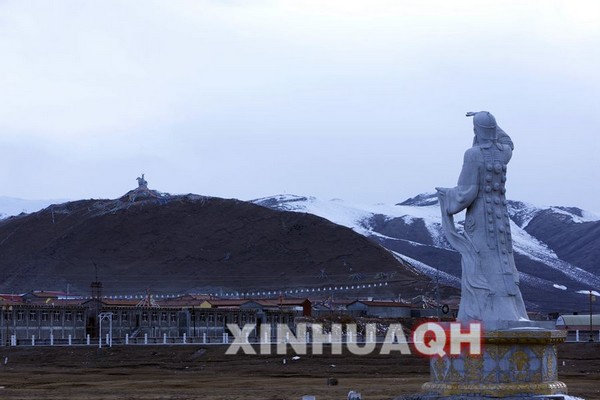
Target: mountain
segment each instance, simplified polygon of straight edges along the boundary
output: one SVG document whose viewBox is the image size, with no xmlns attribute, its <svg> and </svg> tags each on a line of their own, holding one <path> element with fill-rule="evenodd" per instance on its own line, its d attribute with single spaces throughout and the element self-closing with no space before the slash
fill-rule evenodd
<svg viewBox="0 0 600 400">
<path fill-rule="evenodd" d="M 114 295 L 144 293 L 148 287 L 153 293 L 164 294 L 191 292 L 227 294 L 242 292 L 262 293 L 276 295 L 285 291 L 303 296 L 332 292 L 335 288 L 352 296 L 394 296 L 401 291 L 404 297 L 417 296 L 426 290 L 430 280 L 378 244 L 348 228 L 311 214 L 273 210 L 248 202 L 195 195 L 170 195 L 142 188 L 138 188 L 115 200 L 83 200 L 52 205 L 40 211 L 9 217 L 0 221 L 0 292 L 23 292 L 36 289 L 63 290 L 69 287 L 72 293 L 88 295 L 90 283 L 97 279 L 103 283 L 104 293 Z"/>
<path fill-rule="evenodd" d="M 521 276 L 521 289 L 529 310 L 550 311 L 587 311 L 587 297 L 576 292 L 600 287 L 600 218 L 577 208 L 563 207 L 537 207 L 522 202 L 510 201 L 509 206 L 516 264 Z M 316 198 L 290 195 L 280 195 L 254 200 L 253 203 L 274 209 L 314 214 L 348 227 L 382 245 L 423 273 L 447 285 L 460 287 L 460 255 L 446 241 L 441 226 L 441 217 L 436 194 L 422 194 L 395 205 L 356 205 L 339 200 L 323 201 Z M 458 224 L 465 222 L 457 219 Z"/>
<path fill-rule="evenodd" d="M 0 196 L 0 219 L 2 219 L 22 213 L 29 213 L 38 211 L 52 204 L 65 202 L 66 200 L 62 199 L 48 200 L 29 200 L 10 197 Z"/>
</svg>

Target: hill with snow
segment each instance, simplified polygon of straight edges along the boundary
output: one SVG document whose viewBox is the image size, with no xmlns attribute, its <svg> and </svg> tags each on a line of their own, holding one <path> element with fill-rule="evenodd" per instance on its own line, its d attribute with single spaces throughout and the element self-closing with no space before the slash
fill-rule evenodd
<svg viewBox="0 0 600 400">
<path fill-rule="evenodd" d="M 573 207 L 539 207 L 521 202 L 510 201 L 509 208 L 516 263 L 521 275 L 521 288 L 529 309 L 570 311 L 585 310 L 587 306 L 586 298 L 577 291 L 600 287 L 600 217 Z M 435 194 L 423 194 L 394 205 L 378 204 L 372 205 L 354 204 L 337 199 L 326 201 L 311 197 L 288 195 L 280 195 L 254 200 L 253 203 L 274 209 L 314 214 L 351 229 L 379 243 L 423 273 L 448 285 L 460 287 L 460 255 L 446 241 L 441 226 L 441 214 Z M 457 215 L 456 222 L 461 225 L 463 221 Z"/>
<path fill-rule="evenodd" d="M 30 214 L 21 214 L 0 220 L 0 293 L 21 293 L 33 290 L 63 290 L 69 286 L 74 293 L 89 294 L 90 283 L 97 278 L 104 284 L 104 294 L 121 295 L 144 293 L 148 289 L 157 294 L 212 293 L 227 296 L 247 295 L 274 296 L 284 295 L 328 297 L 334 295 L 392 297 L 401 292 L 407 300 L 428 291 L 429 279 L 376 243 L 348 228 L 314 215 L 274 210 L 243 201 L 195 195 L 172 195 L 140 187 L 117 199 L 84 200 L 55 204 Z"/>
<path fill-rule="evenodd" d="M 447 242 L 442 231 L 440 211 L 435 194 L 423 194 L 397 204 L 357 204 L 337 199 L 326 201 L 314 197 L 279 195 L 255 200 L 249 209 L 246 202 L 217 199 L 194 195 L 174 196 L 152 191 L 153 196 L 139 198 L 130 194 L 115 200 L 89 200 L 70 202 L 0 198 L 0 272 L 4 277 L 2 287 L 7 290 L 19 287 L 24 290 L 61 288 L 67 283 L 78 286 L 83 294 L 92 276 L 92 264 L 96 263 L 111 273 L 105 279 L 118 292 L 161 285 L 139 268 L 156 269 L 157 280 L 166 279 L 162 267 L 181 274 L 177 283 L 168 285 L 160 291 L 199 290 L 246 290 L 254 288 L 276 290 L 315 290 L 322 284 L 344 285 L 352 295 L 381 294 L 392 296 L 416 294 L 405 286 L 407 271 L 415 271 L 444 285 L 460 288 L 460 255 Z M 580 209 L 571 207 L 540 207 L 517 201 L 508 201 L 516 263 L 521 275 L 521 287 L 528 309 L 547 311 L 587 311 L 587 299 L 581 292 L 600 289 L 600 217 Z M 354 239 L 334 227 L 315 220 L 308 223 L 294 223 L 282 231 L 277 226 L 295 219 L 290 213 L 312 214 L 353 231 L 386 248 L 397 261 L 396 265 L 388 259 L 378 265 L 350 245 Z M 234 258 L 244 263 L 243 274 L 208 276 L 233 263 Z M 369 293 L 369 281 L 391 283 L 386 292 Z M 274 225 L 259 226 L 256 222 L 265 218 L 259 209 L 271 208 Z M 264 259 L 272 257 L 275 248 L 278 267 L 265 274 Z M 434 284 L 419 287 L 423 294 L 434 297 Z M 290 240 L 292 231 L 303 244 L 302 253 Z M 181 228 L 193 220 L 188 236 L 181 234 Z M 301 226 L 327 226 L 313 230 L 293 230 Z M 208 243 L 220 256 L 206 256 Z M 331 249 L 324 245 L 332 240 L 339 248 Z M 212 243 L 222 232 L 233 232 Z M 48 276 L 58 277 L 50 288 Z M 375 248 L 370 251 L 385 259 Z M 212 211 L 207 212 L 206 204 L 212 204 Z M 264 246 L 258 253 L 253 247 Z M 310 274 L 304 273 L 309 264 Z M 457 215 L 457 224 L 463 223 Z"/>
</svg>

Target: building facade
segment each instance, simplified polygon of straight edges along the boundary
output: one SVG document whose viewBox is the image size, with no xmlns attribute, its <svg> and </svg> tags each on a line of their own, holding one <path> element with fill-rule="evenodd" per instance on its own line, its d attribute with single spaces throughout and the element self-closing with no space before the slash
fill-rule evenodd
<svg viewBox="0 0 600 400">
<path fill-rule="evenodd" d="M 212 299 L 207 296 L 189 295 L 158 300 L 149 295 L 143 300 L 103 297 L 87 299 L 74 297 L 58 292 L 31 292 L 24 295 L 0 295 L 0 339 L 3 344 L 9 344 L 14 340 L 19 344 L 30 344 L 33 340 L 38 344 L 57 344 L 63 342 L 83 342 L 102 339 L 109 333 L 114 341 L 140 342 L 141 340 L 155 342 L 180 342 L 185 337 L 188 342 L 221 343 L 228 340 L 233 335 L 226 325 L 235 323 L 240 328 L 246 324 L 270 324 L 276 333 L 275 326 L 280 323 L 286 324 L 293 329 L 295 317 L 310 315 L 310 301 L 306 299 L 271 300 L 267 299 L 230 299 L 224 300 Z M 250 339 L 258 339 L 258 329 L 254 329 Z"/>
</svg>

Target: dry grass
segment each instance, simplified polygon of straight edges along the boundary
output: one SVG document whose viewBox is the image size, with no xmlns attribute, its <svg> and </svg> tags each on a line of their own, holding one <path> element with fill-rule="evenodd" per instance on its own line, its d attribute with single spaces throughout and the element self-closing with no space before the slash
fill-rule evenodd
<svg viewBox="0 0 600 400">
<path fill-rule="evenodd" d="M 366 400 L 391 399 L 401 395 L 419 392 L 421 384 L 428 380 L 428 361 L 414 356 L 390 355 L 355 356 L 348 354 L 339 355 L 305 356 L 296 361 L 276 355 L 269 356 L 225 355 L 223 347 L 177 346 L 125 346 L 99 350 L 85 347 L 39 348 L 1 348 L 0 399 L 200 399 L 209 400 L 254 399 L 276 400 L 283 399 L 300 399 L 302 395 L 311 394 L 322 400 L 345 399 L 349 390 L 360 391 Z M 600 398 L 600 344 L 563 344 L 559 350 L 560 379 L 567 383 L 571 394 L 591 400 Z M 327 380 L 331 377 L 338 379 L 338 386 L 327 386 Z M 4 365 L 4 357 L 8 357 L 8 362 Z"/>
</svg>

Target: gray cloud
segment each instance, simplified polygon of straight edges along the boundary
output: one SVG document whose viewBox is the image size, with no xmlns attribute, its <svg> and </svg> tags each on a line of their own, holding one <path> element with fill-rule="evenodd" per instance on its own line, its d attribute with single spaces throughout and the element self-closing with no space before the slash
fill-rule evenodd
<svg viewBox="0 0 600 400">
<path fill-rule="evenodd" d="M 284 192 L 375 202 L 395 202 L 440 185 L 455 183 L 463 152 L 471 141 L 470 119 L 464 118 L 464 111 L 489 109 L 518 146 L 511 167 L 509 196 L 540 204 L 574 205 L 600 212 L 596 204 L 599 163 L 597 134 L 600 123 L 599 77 L 600 54 L 599 6 L 593 2 L 514 3 L 476 2 L 331 1 L 326 3 L 306 0 L 270 2 L 202 1 L 143 2 L 71 2 L 47 3 L 3 2 L 0 6 L 0 49 L 4 57 L 0 67 L 0 140 L 3 195 L 30 198 L 117 197 L 136 184 L 134 178 L 144 171 L 152 187 L 169 192 L 190 192 L 246 199 Z"/>
</svg>

